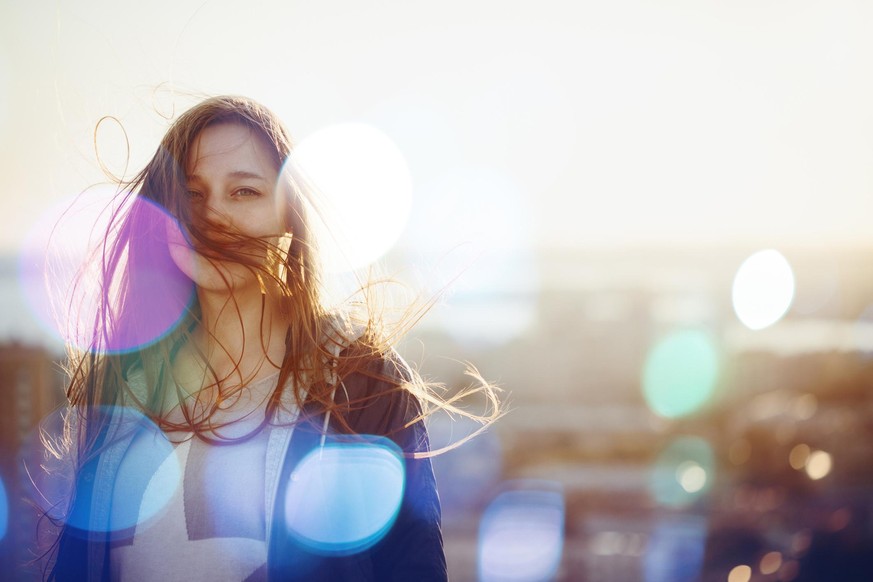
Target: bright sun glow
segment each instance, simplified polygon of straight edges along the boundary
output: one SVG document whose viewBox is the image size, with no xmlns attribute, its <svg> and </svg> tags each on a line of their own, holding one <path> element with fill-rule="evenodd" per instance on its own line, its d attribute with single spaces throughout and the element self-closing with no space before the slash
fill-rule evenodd
<svg viewBox="0 0 873 582">
<path fill-rule="evenodd" d="M 683 489 L 689 493 L 695 493 L 701 490 L 707 482 L 707 475 L 705 469 L 695 462 L 691 461 L 687 461 L 679 466 L 676 473 L 678 481 Z"/>
<path fill-rule="evenodd" d="M 411 207 L 412 178 L 404 156 L 391 139 L 375 127 L 359 123 L 330 125 L 307 137 L 293 150 L 292 159 L 317 188 L 315 203 L 325 220 L 313 220 L 325 268 L 329 272 L 346 271 L 366 266 L 381 257 L 397 240 L 405 227 Z"/>
<path fill-rule="evenodd" d="M 746 259 L 737 271 L 733 284 L 732 301 L 737 316 L 744 325 L 753 330 L 758 330 L 770 326 L 783 317 L 791 305 L 795 290 L 795 279 L 790 265 L 783 255 L 771 249 L 757 252 Z"/>
<path fill-rule="evenodd" d="M 829 474 L 832 468 L 832 458 L 829 453 L 822 451 L 815 451 L 810 454 L 805 467 L 807 474 L 812 480 L 818 480 L 823 478 Z"/>
</svg>

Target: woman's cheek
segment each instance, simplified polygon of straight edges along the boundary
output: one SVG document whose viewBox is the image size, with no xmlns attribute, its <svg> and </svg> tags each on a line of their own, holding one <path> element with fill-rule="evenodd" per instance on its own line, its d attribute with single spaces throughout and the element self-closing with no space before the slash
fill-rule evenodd
<svg viewBox="0 0 873 582">
<path fill-rule="evenodd" d="M 176 220 L 168 218 L 166 224 L 166 229 L 167 241 L 169 253 L 173 261 L 180 270 L 191 279 L 196 281 L 194 274 L 196 268 L 195 263 L 195 253 L 191 247 L 187 239 Z"/>
</svg>

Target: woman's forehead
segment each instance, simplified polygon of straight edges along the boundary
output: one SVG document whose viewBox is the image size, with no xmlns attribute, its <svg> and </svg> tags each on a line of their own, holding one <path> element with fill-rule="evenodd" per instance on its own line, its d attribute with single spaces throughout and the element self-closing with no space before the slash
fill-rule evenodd
<svg viewBox="0 0 873 582">
<path fill-rule="evenodd" d="M 206 126 L 195 138 L 191 146 L 186 164 L 186 173 L 190 176 L 201 176 L 208 174 L 239 172 L 246 172 L 271 175 L 277 172 L 274 152 L 265 138 L 248 126 L 236 123 L 220 123 Z"/>
</svg>

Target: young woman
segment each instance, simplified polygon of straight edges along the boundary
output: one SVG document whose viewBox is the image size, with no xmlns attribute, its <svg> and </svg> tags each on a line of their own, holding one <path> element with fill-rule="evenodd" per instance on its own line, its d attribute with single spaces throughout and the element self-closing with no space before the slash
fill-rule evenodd
<svg viewBox="0 0 873 582">
<path fill-rule="evenodd" d="M 315 242 L 310 228 L 311 188 L 289 161 L 292 143 L 277 117 L 258 103 L 241 97 L 216 97 L 191 108 L 172 125 L 148 166 L 125 189 L 133 202 L 114 217 L 99 257 L 102 289 L 93 337 L 88 350 L 71 350 L 65 447 L 73 468 L 73 487 L 60 512 L 61 531 L 52 549 L 48 577 L 53 580 L 445 580 L 447 576 L 440 529 L 440 512 L 424 419 L 431 405 L 445 406 L 394 352 L 374 313 L 360 318 L 328 311 L 321 301 Z M 491 386 L 480 386 L 493 399 Z"/>
</svg>

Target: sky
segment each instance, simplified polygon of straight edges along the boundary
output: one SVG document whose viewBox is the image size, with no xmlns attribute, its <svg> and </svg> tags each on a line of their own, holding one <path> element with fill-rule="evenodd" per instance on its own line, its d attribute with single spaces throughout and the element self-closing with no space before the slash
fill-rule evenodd
<svg viewBox="0 0 873 582">
<path fill-rule="evenodd" d="M 5 188 L 0 200 L 0 252 L 13 253 L 48 209 L 105 180 L 98 160 L 115 175 L 132 175 L 148 161 L 171 118 L 206 95 L 233 93 L 253 96 L 278 112 L 298 141 L 341 124 L 366 124 L 390 139 L 403 156 L 411 181 L 412 208 L 408 227 L 397 244 L 455 245 L 475 236 L 525 248 L 566 250 L 631 246 L 868 247 L 873 245 L 873 109 L 873 4 L 862 1 L 750 1 L 649 0 L 514 2 L 497 0 L 254 2 L 167 0 L 133 3 L 87 0 L 73 3 L 0 1 L 0 174 Z M 420 243 L 424 235 L 439 243 Z"/>
</svg>

